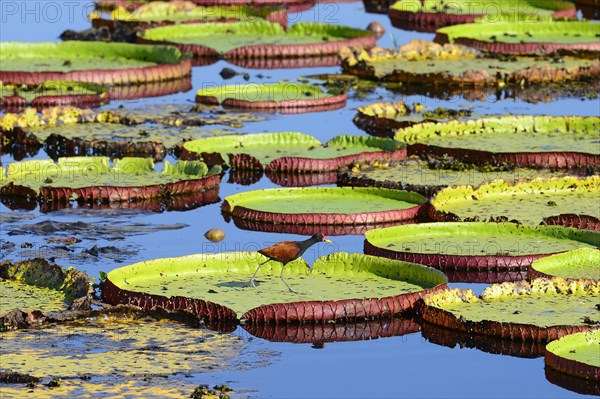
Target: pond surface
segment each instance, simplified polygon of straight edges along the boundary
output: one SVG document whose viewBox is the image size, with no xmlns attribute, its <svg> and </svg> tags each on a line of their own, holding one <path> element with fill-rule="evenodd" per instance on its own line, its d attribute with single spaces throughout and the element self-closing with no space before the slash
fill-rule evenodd
<svg viewBox="0 0 600 399">
<path fill-rule="evenodd" d="M 225 384 L 252 398 L 418 398 L 566 398 L 582 396 L 552 384 L 545 379 L 543 357 L 532 359 L 492 354 L 476 349 L 442 346 L 429 342 L 418 332 L 402 336 L 361 341 L 314 344 L 274 343 L 254 337 L 239 327 L 233 334 L 242 338 L 245 347 L 235 360 L 240 364 L 259 353 L 263 361 L 254 362 L 255 368 L 234 368 L 230 371 L 209 372 L 189 370 L 191 381 L 197 384 Z M 65 237 L 82 235 L 83 241 L 70 248 L 70 252 L 55 261 L 64 267 L 75 266 L 93 276 L 130 263 L 156 258 L 178 256 L 202 252 L 237 251 L 254 251 L 282 240 L 304 238 L 294 235 L 244 231 L 223 220 L 219 203 L 184 212 L 151 213 L 132 210 L 91 210 L 76 208 L 43 214 L 38 211 L 16 213 L 1 205 L 0 260 L 28 258 L 38 255 L 44 256 L 50 248 L 45 239 L 49 236 Z M 246 133 L 269 131 L 300 131 L 314 136 L 323 142 L 341 134 L 365 134 L 351 123 L 357 107 L 380 101 L 420 102 L 430 109 L 438 107 L 472 107 L 477 114 L 505 114 L 598 115 L 598 100 L 576 97 L 535 104 L 512 98 L 491 96 L 487 100 L 470 102 L 458 95 L 443 99 L 417 95 L 403 95 L 380 88 L 364 96 L 351 92 L 347 106 L 337 111 L 293 115 L 269 114 L 266 121 L 247 123 L 237 131 Z M 1 41 L 55 41 L 64 29 L 83 29 L 89 27 L 84 17 L 92 8 L 89 1 L 63 2 L 3 2 Z M 226 66 L 249 74 L 251 83 L 273 82 L 305 75 L 340 72 L 340 67 L 305 69 L 255 70 L 240 68 L 222 61 L 210 66 L 193 68 L 193 91 L 163 97 L 110 103 L 106 108 L 116 108 L 123 104 L 127 108 L 166 104 L 193 104 L 196 89 L 223 84 L 246 83 L 241 75 L 225 82 L 218 74 Z M 322 3 L 310 10 L 290 16 L 290 23 L 298 21 L 338 23 L 362 28 L 372 21 L 382 22 L 388 32 L 379 40 L 379 45 L 387 47 L 408 42 L 411 38 L 432 40 L 433 35 L 404 31 L 391 27 L 387 15 L 366 14 L 361 3 Z M 363 236 L 333 236 L 334 245 L 316 245 L 307 251 L 304 257 L 310 264 L 318 257 L 336 251 L 363 253 Z M 220 190 L 220 198 L 242 191 L 278 187 L 265 177 L 251 187 L 226 183 L 226 176 Z M 219 243 L 208 242 L 202 234 L 215 226 L 225 231 L 226 239 Z M 69 230 L 69 222 L 88 222 L 88 234 L 84 235 Z M 27 232 L 53 229 L 36 229 L 32 225 L 43 222 L 44 226 L 61 226 L 57 231 L 41 234 Z M 479 294 L 485 284 L 449 284 L 456 287 L 473 289 Z M 117 227 L 110 235 L 95 234 L 95 229 L 100 227 L 107 233 L 110 226 Z M 14 161 L 9 155 L 1 158 L 4 166 Z M 112 248 L 106 251 L 90 251 L 94 246 Z M 41 150 L 34 158 L 45 158 L 46 154 Z M 32 243 L 32 248 L 20 249 L 24 243 Z M 87 250 L 96 255 L 78 256 Z M 14 243 L 14 247 L 1 245 L 7 241 Z M 4 9 L 10 3 L 16 8 Z M 26 233 L 13 234 L 16 229 Z"/>
</svg>

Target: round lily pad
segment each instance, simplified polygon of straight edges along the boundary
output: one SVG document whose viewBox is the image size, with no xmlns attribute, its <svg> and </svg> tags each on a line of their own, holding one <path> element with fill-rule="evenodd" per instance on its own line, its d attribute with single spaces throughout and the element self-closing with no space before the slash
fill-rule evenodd
<svg viewBox="0 0 600 399">
<path fill-rule="evenodd" d="M 553 226 L 542 226 L 532 227 L 507 223 L 450 223 L 425 223 L 369 230 L 365 234 L 364 251 L 368 254 L 424 264 L 437 268 L 447 273 L 451 281 L 482 281 L 493 282 L 524 279 L 531 263 L 538 258 L 583 247 L 594 248 L 600 246 L 600 232 Z"/>
<path fill-rule="evenodd" d="M 476 188 L 470 185 L 445 188 L 437 193 L 427 208 L 427 214 L 433 221 L 491 221 L 499 218 L 515 220 L 521 223 L 531 225 L 539 225 L 545 217 L 573 212 L 577 214 L 599 216 L 598 193 L 600 189 L 600 176 L 595 176 L 580 178 L 570 176 L 552 179 L 537 179 L 515 183 L 499 180 L 484 184 Z"/>
<path fill-rule="evenodd" d="M 112 85 L 145 84 L 145 83 L 178 79 L 189 76 L 191 72 L 191 59 L 184 57 L 177 49 L 167 46 L 144 46 L 126 43 L 82 42 L 68 40 L 67 42 L 49 43 L 3 42 L 0 54 L 0 80 L 7 83 L 34 85 L 53 80 L 64 80 Z"/>
<path fill-rule="evenodd" d="M 588 279 L 600 281 L 600 253 L 599 249 L 585 248 L 578 249 L 542 258 L 533 262 L 528 272 L 528 279 L 543 277 L 550 278 L 555 277 L 559 277 L 567 279 Z"/>
<path fill-rule="evenodd" d="M 353 120 L 354 124 L 361 129 L 372 135 L 384 137 L 394 137 L 395 132 L 399 129 L 411 126 L 417 123 L 426 122 L 437 122 L 450 120 L 463 119 L 472 115 L 472 111 L 468 109 L 456 109 L 438 108 L 430 111 L 424 109 L 425 107 L 417 103 L 411 108 L 401 100 L 394 103 L 384 102 L 380 102 L 357 108 L 357 113 Z"/>
<path fill-rule="evenodd" d="M 243 325 L 244 329 L 254 336 L 263 339 L 273 342 L 306 343 L 316 343 L 339 342 L 370 340 L 381 338 L 400 336 L 417 332 L 421 329 L 419 324 L 409 319 L 397 317 L 361 321 L 330 323 L 290 324 L 256 323 Z"/>
<path fill-rule="evenodd" d="M 74 200 L 83 203 L 116 202 L 132 202 L 153 198 L 158 200 L 162 198 L 208 191 L 218 191 L 220 176 L 217 170 L 209 170 L 204 163 L 197 161 L 181 161 L 174 164 L 166 162 L 162 173 L 154 172 L 154 162 L 148 158 L 131 158 L 115 159 L 111 168 L 108 157 L 72 157 L 59 159 L 57 164 L 51 160 L 34 160 L 9 164 L 0 192 L 4 196 L 13 196 L 29 198 L 43 202 L 64 203 Z"/>
<path fill-rule="evenodd" d="M 389 165 L 385 163 L 380 163 L 372 168 L 364 170 L 360 169 L 354 169 L 339 175 L 337 181 L 338 186 L 376 187 L 414 191 L 429 197 L 449 186 L 471 185 L 475 187 L 486 182 L 499 179 L 514 183 L 524 180 L 531 180 L 535 178 L 547 178 L 562 177 L 568 173 L 564 170 L 517 168 L 510 170 L 483 170 L 465 165 L 457 165 L 459 170 L 447 169 L 443 165 L 432 164 L 416 159 L 410 158 L 393 165 Z"/>
<path fill-rule="evenodd" d="M 504 164 L 523 167 L 578 168 L 585 168 L 591 165 L 600 165 L 600 151 L 597 144 L 600 134 L 600 118 L 596 117 L 563 116 L 559 117 L 543 116 L 500 116 L 464 121 L 453 121 L 442 123 L 421 123 L 396 131 L 395 139 L 409 144 L 409 155 L 425 156 L 430 155 L 442 156 L 447 155 L 466 163 L 500 165 Z"/>
<path fill-rule="evenodd" d="M 20 111 L 27 106 L 31 106 L 36 108 L 72 105 L 86 107 L 98 107 L 108 102 L 108 96 L 105 88 L 99 85 L 87 83 L 60 81 L 50 81 L 37 85 L 19 85 L 3 84 L 0 80 L 0 108 L 10 112 Z"/>
<path fill-rule="evenodd" d="M 526 340 L 546 342 L 559 338 L 570 333 L 588 331 L 595 328 L 590 318 L 597 318 L 597 297 L 600 292 L 600 283 L 591 283 L 587 280 L 568 282 L 559 278 L 554 279 L 536 279 L 532 283 L 524 282 L 495 284 L 486 288 L 478 298 L 471 290 L 451 289 L 426 296 L 420 304 L 418 309 L 424 321 L 444 327 L 474 334 L 486 335 L 515 340 Z"/>
<path fill-rule="evenodd" d="M 518 91 L 530 84 L 540 84 L 561 83 L 569 81 L 592 80 L 600 76 L 600 60 L 569 57 L 562 57 L 560 63 L 556 63 L 552 58 L 513 56 L 504 58 L 500 57 L 490 58 L 472 48 L 459 45 L 449 44 L 440 45 L 436 43 L 414 40 L 396 49 L 374 48 L 370 50 L 358 50 L 346 49 L 341 52 L 343 72 L 364 78 L 387 82 L 402 83 L 403 90 L 411 89 L 417 92 L 428 91 L 438 92 L 442 89 L 454 88 L 469 92 L 479 87 L 490 86 L 513 88 Z"/>
<path fill-rule="evenodd" d="M 254 169 L 281 172 L 313 172 L 334 171 L 357 162 L 380 160 L 388 162 L 404 158 L 406 151 L 403 145 L 396 141 L 388 139 L 372 138 L 361 136 L 338 136 L 324 144 L 312 136 L 294 132 L 285 132 L 281 133 L 267 133 L 214 137 L 189 141 L 183 144 L 183 148 L 188 152 L 199 153 L 206 162 L 210 163 L 227 164 L 234 169 Z"/>
<path fill-rule="evenodd" d="M 216 86 L 200 89 L 196 95 L 196 101 L 200 103 L 215 105 L 221 104 L 226 107 L 242 108 L 260 111 L 279 111 L 283 113 L 297 113 L 315 111 L 326 111 L 338 109 L 344 107 L 347 99 L 346 94 L 332 94 L 324 92 L 321 88 L 313 85 L 289 82 L 280 82 L 267 84 L 247 84 L 224 86 Z"/>
<path fill-rule="evenodd" d="M 135 264 L 116 269 L 110 272 L 102 290 L 103 299 L 111 304 L 127 303 L 147 308 L 158 306 L 170 310 L 179 310 L 189 312 L 199 318 L 216 319 L 231 319 L 240 318 L 248 324 L 277 322 L 314 322 L 332 320 L 349 320 L 389 316 L 410 310 L 416 301 L 426 293 L 441 290 L 446 286 L 446 277 L 436 270 L 419 265 L 394 261 L 357 254 L 336 253 L 320 258 L 315 262 L 311 273 L 306 263 L 301 259 L 288 263 L 284 271 L 285 280 L 301 293 L 292 295 L 280 279 L 281 263 L 273 261 L 266 262 L 257 275 L 258 290 L 249 285 L 249 281 L 256 268 L 269 259 L 256 252 L 228 252 L 224 253 L 190 255 L 183 257 L 159 259 Z"/>
<path fill-rule="evenodd" d="M 555 341 L 549 343 L 546 347 L 545 365 L 563 373 L 588 380 L 600 382 L 600 358 L 599 354 L 600 340 L 600 328 L 593 331 L 575 333 L 564 336 Z"/>
<path fill-rule="evenodd" d="M 524 54 L 549 54 L 559 51 L 583 51 L 600 52 L 600 42 L 597 37 L 600 32 L 600 24 L 587 21 L 540 21 L 528 24 L 524 23 L 500 22 L 491 23 L 478 23 L 458 25 L 438 29 L 434 41 L 441 43 L 452 43 L 466 45 L 480 50 L 497 53 Z"/>
<path fill-rule="evenodd" d="M 377 39 L 368 31 L 342 26 L 327 24 L 298 22 L 286 30 L 281 25 L 264 21 L 209 24 L 181 24 L 148 29 L 138 35 L 138 41 L 142 43 L 168 44 L 175 45 L 183 52 L 191 52 L 197 56 L 210 58 L 223 57 L 228 60 L 255 58 L 287 58 L 320 57 L 328 54 L 336 55 L 341 48 L 347 46 L 352 46 L 360 48 L 369 48 L 375 45 Z"/>
<path fill-rule="evenodd" d="M 122 25 L 132 28 L 140 28 L 145 29 L 150 27 L 170 25 L 184 23 L 207 23 L 253 21 L 262 19 L 287 26 L 287 11 L 280 7 L 254 7 L 242 5 L 230 6 L 200 6 L 192 1 L 154 1 L 141 5 L 135 9 L 129 9 L 125 6 L 118 6 L 110 11 L 109 15 L 105 18 L 97 13 L 92 13 L 90 17 L 93 27 L 98 28 L 104 26 L 111 28 Z"/>
<path fill-rule="evenodd" d="M 337 188 L 314 188 L 291 188 L 258 190 L 236 194 L 226 197 L 222 207 L 223 212 L 235 218 L 249 221 L 293 226 L 298 225 L 368 225 L 401 221 L 415 219 L 422 205 L 427 200 L 419 194 L 397 190 L 341 187 Z M 315 202 L 320 205 L 315 208 Z"/>
<path fill-rule="evenodd" d="M 498 18 L 505 15 L 514 18 L 522 23 L 531 23 L 542 17 L 572 18 L 576 17 L 577 11 L 574 4 L 568 1 L 552 0 L 503 0 L 492 3 L 463 0 L 449 2 L 442 0 L 400 0 L 391 5 L 388 13 L 393 26 L 404 29 L 426 32 L 434 32 L 439 28 L 452 25 L 470 23 L 480 18 L 487 23 L 498 23 Z"/>
</svg>

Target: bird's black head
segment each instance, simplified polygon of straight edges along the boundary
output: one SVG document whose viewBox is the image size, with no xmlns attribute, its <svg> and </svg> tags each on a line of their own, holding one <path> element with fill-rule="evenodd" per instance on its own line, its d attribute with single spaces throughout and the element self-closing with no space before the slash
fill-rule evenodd
<svg viewBox="0 0 600 399">
<path fill-rule="evenodd" d="M 323 242 L 332 243 L 332 241 L 326 238 L 323 234 L 319 233 L 312 235 L 312 240 L 315 242 Z"/>
</svg>

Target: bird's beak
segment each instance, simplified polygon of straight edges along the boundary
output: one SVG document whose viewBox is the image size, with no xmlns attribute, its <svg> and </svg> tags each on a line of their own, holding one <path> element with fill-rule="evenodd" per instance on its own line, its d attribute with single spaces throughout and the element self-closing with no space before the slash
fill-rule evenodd
<svg viewBox="0 0 600 399">
<path fill-rule="evenodd" d="M 326 238 L 324 238 L 323 241 L 324 242 L 331 244 L 333 243 L 332 241 Z"/>
</svg>

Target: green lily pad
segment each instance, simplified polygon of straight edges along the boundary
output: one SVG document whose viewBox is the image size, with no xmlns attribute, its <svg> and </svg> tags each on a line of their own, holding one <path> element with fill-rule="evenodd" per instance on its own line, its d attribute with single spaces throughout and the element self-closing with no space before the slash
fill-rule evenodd
<svg viewBox="0 0 600 399">
<path fill-rule="evenodd" d="M 159 173 L 154 171 L 154 164 L 151 158 L 131 158 L 115 159 L 111 168 L 108 157 L 71 157 L 58 159 L 58 164 L 51 160 L 35 160 L 11 163 L 8 167 L 4 183 L 0 190 L 4 196 L 17 196 L 40 199 L 45 202 L 67 202 L 73 199 L 84 202 L 124 202 L 189 194 L 218 187 L 220 177 L 216 169 L 209 170 L 204 163 L 197 161 L 180 161 L 174 164 L 165 161 L 163 172 Z"/>
<path fill-rule="evenodd" d="M 451 26 L 438 29 L 434 41 L 442 43 L 452 43 L 466 45 L 482 50 L 500 53 L 537 54 L 541 53 L 548 54 L 561 50 L 584 51 L 600 52 L 600 24 L 587 21 L 540 21 L 528 24 L 524 23 L 504 22 L 500 21 L 493 23 L 477 23 Z"/>
<path fill-rule="evenodd" d="M 6 83 L 25 84 L 37 84 L 50 80 L 68 80 L 115 85 L 156 82 L 181 78 L 191 74 L 191 60 L 184 58 L 177 48 L 166 46 L 147 46 L 123 43 L 85 42 L 67 41 L 68 42 L 49 43 L 3 42 L 0 54 L 0 79 Z"/>
<path fill-rule="evenodd" d="M 346 105 L 346 94 L 333 94 L 323 91 L 319 86 L 290 82 L 280 82 L 265 84 L 249 84 L 207 87 L 199 90 L 196 94 L 196 102 L 214 105 L 221 104 L 228 107 L 245 108 L 266 111 L 278 110 L 285 113 L 296 113 L 310 111 L 322 111 L 338 109 Z"/>
<path fill-rule="evenodd" d="M 590 165 L 600 165 L 600 151 L 598 144 L 600 137 L 600 118 L 572 116 L 568 117 L 532 116 L 499 116 L 466 121 L 453 121 L 442 123 L 421 123 L 396 131 L 395 139 L 409 144 L 409 154 L 424 156 L 431 154 L 442 156 L 446 154 L 467 163 L 496 165 L 507 164 L 525 167 L 584 168 Z"/>
<path fill-rule="evenodd" d="M 462 120 L 472 115 L 471 109 L 459 109 L 437 108 L 433 110 L 425 110 L 424 106 L 416 102 L 412 108 L 400 100 L 394 103 L 384 102 L 376 103 L 357 108 L 357 113 L 353 120 L 356 126 L 372 135 L 386 137 L 394 137 L 396 130 L 413 125 L 417 123 L 428 122 L 439 122 L 451 120 Z"/>
<path fill-rule="evenodd" d="M 595 176 L 580 178 L 570 176 L 556 179 L 538 179 L 516 183 L 512 183 L 500 180 L 481 185 L 477 189 L 470 185 L 451 187 L 442 190 L 431 200 L 428 215 L 435 221 L 450 221 L 493 220 L 500 218 L 515 220 L 527 225 L 539 225 L 546 217 L 563 214 L 572 213 L 597 217 L 600 216 L 598 204 L 598 193 L 600 189 L 600 176 Z"/>
<path fill-rule="evenodd" d="M 600 268 L 597 266 L 600 265 L 600 251 L 596 249 L 585 248 L 578 249 L 539 259 L 533 262 L 529 270 L 528 277 L 530 279 L 537 277 L 546 277 L 550 278 L 555 276 L 567 279 L 588 279 L 600 281 Z"/>
<path fill-rule="evenodd" d="M 600 232 L 555 226 L 542 226 L 532 227 L 507 223 L 427 223 L 384 228 L 370 230 L 365 233 L 365 254 L 380 256 L 428 265 L 439 269 L 448 274 L 450 281 L 477 281 L 481 280 L 492 282 L 523 279 L 531 263 L 537 258 L 584 247 L 590 248 L 600 247 Z"/>
<path fill-rule="evenodd" d="M 0 280 L 0 308 L 3 312 L 18 308 L 24 310 L 38 310 L 42 312 L 46 312 L 64 310 L 68 307 L 68 303 L 63 292 L 48 288 L 30 285 L 20 282 L 9 280 Z"/>
<path fill-rule="evenodd" d="M 546 347 L 545 365 L 561 372 L 596 382 L 600 381 L 600 329 L 597 330 L 571 334 L 549 343 Z"/>
<path fill-rule="evenodd" d="M 600 289 L 600 283 L 591 283 L 587 280 L 567 282 L 559 278 L 553 279 L 537 279 L 530 283 L 526 282 L 495 284 L 486 288 L 477 298 L 471 290 L 452 289 L 429 295 L 424 298 L 419 309 L 424 320 L 430 323 L 461 331 L 467 331 L 473 334 L 488 335 L 516 340 L 529 340 L 546 342 L 574 332 L 587 331 L 594 328 L 587 319 L 597 317 L 596 303 Z"/>
<path fill-rule="evenodd" d="M 283 132 L 281 133 L 270 133 L 250 134 L 239 136 L 227 136 L 208 138 L 185 142 L 182 147 L 189 152 L 201 154 L 204 159 L 217 158 L 221 162 L 237 169 L 262 169 L 287 172 L 300 172 L 337 170 L 356 162 L 379 159 L 390 161 L 400 159 L 406 155 L 402 144 L 393 140 L 358 136 L 338 136 L 324 144 L 315 138 L 305 134 L 293 132 Z"/>
<path fill-rule="evenodd" d="M 91 20 L 94 27 L 109 26 L 115 26 L 110 22 L 116 22 L 143 28 L 181 23 L 206 23 L 252 21 L 266 19 L 275 22 L 287 22 L 287 14 L 284 9 L 275 7 L 251 7 L 242 5 L 230 6 L 200 6 L 192 1 L 178 1 L 174 2 L 154 1 L 140 6 L 134 10 L 119 5 L 111 11 L 107 18 L 103 18 L 95 13 L 90 14 Z"/>
<path fill-rule="evenodd" d="M 279 24 L 259 20 L 250 22 L 207 24 L 181 24 L 148 29 L 137 35 L 142 42 L 175 44 L 184 51 L 190 51 L 199 56 L 222 56 L 233 59 L 238 58 L 274 58 L 319 56 L 327 54 L 335 54 L 341 47 L 351 45 L 363 48 L 375 45 L 376 40 L 369 31 L 342 26 L 320 23 L 310 23 L 300 22 L 293 25 L 286 30 Z"/>
<path fill-rule="evenodd" d="M 474 2 L 467 0 L 448 2 L 441 0 L 426 0 L 422 1 L 408 0 L 401 0 L 396 2 L 389 7 L 389 15 L 393 26 L 403 29 L 409 29 L 426 32 L 433 32 L 437 29 L 446 26 L 473 22 L 479 18 L 488 23 L 497 23 L 499 18 L 505 16 L 521 23 L 531 23 L 538 20 L 553 17 L 576 17 L 577 10 L 574 4 L 568 1 L 554 0 L 502 0 L 493 4 Z"/>
<path fill-rule="evenodd" d="M 98 107 L 108 102 L 107 90 L 98 84 L 61 81 L 48 81 L 38 85 L 20 85 L 4 84 L 0 80 L 0 107 L 11 110 L 25 108 L 25 106 L 30 105 L 35 107 L 61 105 L 78 105 L 92 107 Z"/>
<path fill-rule="evenodd" d="M 354 169 L 338 176 L 338 184 L 343 186 L 376 187 L 414 191 L 428 197 L 449 186 L 471 185 L 477 187 L 486 182 L 499 179 L 514 183 L 524 180 L 530 180 L 536 178 L 556 178 L 566 176 L 566 172 L 561 170 L 517 168 L 510 170 L 483 170 L 465 167 L 458 170 L 437 168 L 427 162 L 414 159 L 407 159 L 392 166 L 381 163 L 370 169 L 364 170 L 360 169 Z"/>
<path fill-rule="evenodd" d="M 249 323 L 262 322 L 304 322 L 389 316 L 410 309 L 414 303 L 425 292 L 445 288 L 445 276 L 438 271 L 419 265 L 392 261 L 358 254 L 336 253 L 320 258 L 314 263 L 312 273 L 302 258 L 286 264 L 284 275 L 289 284 L 304 293 L 292 295 L 280 279 L 281 263 L 273 261 L 266 262 L 257 275 L 258 291 L 249 285 L 250 278 L 259 264 L 269 259 L 256 252 L 228 252 L 213 254 L 201 254 L 175 258 L 167 258 L 138 263 L 111 271 L 103 288 L 103 299 L 109 303 L 125 302 L 142 306 L 162 306 L 169 310 L 181 310 L 186 309 L 201 318 L 240 317 Z"/>
<path fill-rule="evenodd" d="M 426 200 L 420 194 L 397 190 L 346 187 L 330 188 L 313 187 L 311 188 L 291 188 L 258 190 L 236 194 L 226 197 L 222 207 L 224 215 L 230 215 L 235 219 L 289 226 L 292 230 L 295 225 L 339 226 L 350 225 L 366 225 L 413 220 Z M 315 203 L 320 203 L 317 209 Z"/>
<path fill-rule="evenodd" d="M 458 87 L 464 90 L 471 90 L 473 86 L 519 87 L 531 84 L 546 84 L 580 80 L 593 79 L 600 76 L 600 61 L 596 59 L 584 59 L 564 56 L 557 61 L 551 58 L 539 58 L 518 56 L 489 58 L 469 47 L 451 44 L 441 45 L 424 41 L 413 41 L 396 49 L 374 48 L 370 50 L 345 50 L 341 52 L 343 72 L 364 78 L 398 83 L 422 89 L 439 89 L 439 87 Z"/>
</svg>

